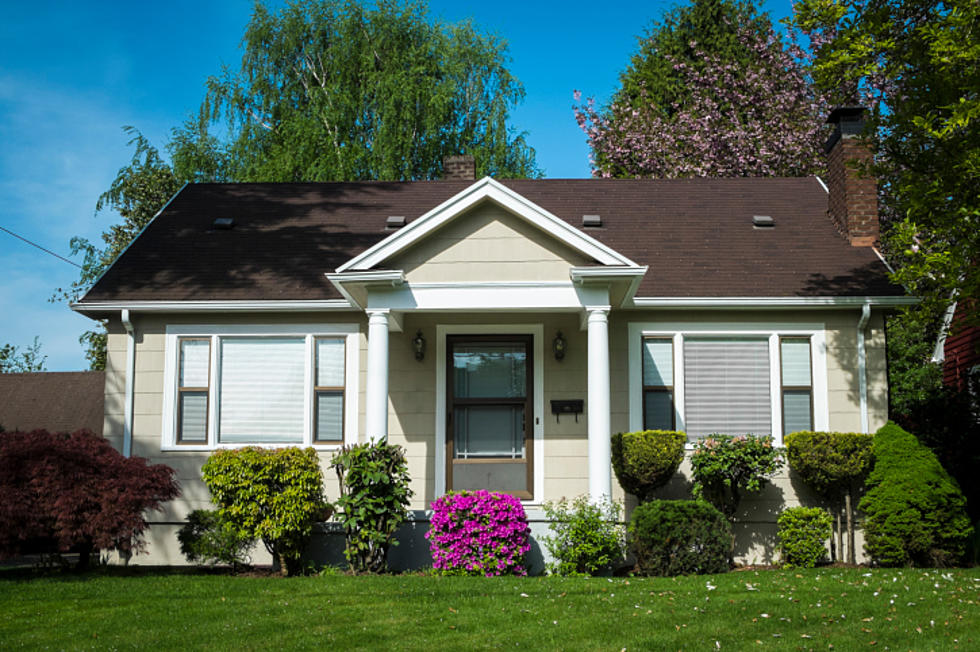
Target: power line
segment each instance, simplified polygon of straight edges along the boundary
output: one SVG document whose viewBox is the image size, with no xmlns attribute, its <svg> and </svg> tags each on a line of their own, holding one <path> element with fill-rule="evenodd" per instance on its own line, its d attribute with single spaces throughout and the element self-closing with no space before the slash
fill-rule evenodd
<svg viewBox="0 0 980 652">
<path fill-rule="evenodd" d="M 63 261 L 82 270 L 82 266 L 42 246 L 37 244 L 18 234 L 0 225 L 0 230 L 1 230 L 21 240 L 26 243 L 39 249 Z"/>
</svg>

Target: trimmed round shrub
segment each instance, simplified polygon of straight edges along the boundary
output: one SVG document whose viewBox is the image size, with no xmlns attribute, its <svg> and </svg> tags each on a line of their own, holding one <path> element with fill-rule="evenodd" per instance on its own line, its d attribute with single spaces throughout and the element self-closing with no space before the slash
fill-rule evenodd
<svg viewBox="0 0 980 652">
<path fill-rule="evenodd" d="M 434 571 L 444 575 L 472 575 L 477 576 L 526 575 L 525 556 L 530 549 L 527 517 L 519 499 L 508 494 L 481 490 L 473 491 L 449 492 L 432 503 L 431 529 L 424 535 L 429 539 Z"/>
<path fill-rule="evenodd" d="M 729 555 L 732 539 L 731 526 L 721 512 L 705 501 L 655 500 L 640 505 L 633 513 L 629 528 L 630 548 L 636 559 L 636 572 L 642 575 L 664 576 L 720 573 L 729 571 Z"/>
<path fill-rule="evenodd" d="M 676 472 L 684 457 L 684 446 L 687 438 L 685 433 L 674 431 L 649 430 L 644 431 L 614 434 L 611 439 L 611 451 L 613 468 L 621 486 L 628 492 L 636 496 L 641 503 L 650 500 L 654 491 L 667 483 Z"/>
<path fill-rule="evenodd" d="M 861 480 L 870 470 L 873 459 L 873 435 L 854 433 L 800 431 L 786 435 L 785 442 L 789 466 L 809 486 L 831 500 L 840 501 L 850 489 L 853 482 Z"/>
<path fill-rule="evenodd" d="M 585 495 L 570 502 L 564 499 L 544 504 L 544 510 L 549 521 L 552 534 L 543 538 L 543 542 L 553 560 L 548 565 L 549 572 L 553 574 L 575 576 L 592 575 L 610 568 L 624 558 L 624 529 L 620 521 L 621 510 L 619 504 L 606 500 L 594 505 Z"/>
<path fill-rule="evenodd" d="M 784 510 L 777 520 L 782 559 L 785 566 L 789 568 L 796 567 L 811 568 L 825 558 L 825 543 L 831 535 L 832 527 L 832 517 L 821 508 L 795 507 Z"/>
<path fill-rule="evenodd" d="M 241 566 L 247 566 L 250 560 L 248 554 L 255 540 L 245 536 L 233 525 L 224 520 L 218 510 L 196 510 L 188 514 L 186 523 L 178 532 L 177 536 L 182 554 L 192 563 L 200 563 L 212 565 L 219 564 L 231 565 L 234 572 Z"/>
<path fill-rule="evenodd" d="M 939 463 L 933 452 L 919 442 L 914 436 L 893 423 L 889 423 L 876 433 L 874 439 L 875 465 L 867 480 L 868 492 L 861 501 L 860 508 L 865 514 L 865 551 L 874 562 L 883 566 L 947 566 L 962 563 L 972 530 L 965 508 L 966 501 L 958 485 Z"/>
</svg>

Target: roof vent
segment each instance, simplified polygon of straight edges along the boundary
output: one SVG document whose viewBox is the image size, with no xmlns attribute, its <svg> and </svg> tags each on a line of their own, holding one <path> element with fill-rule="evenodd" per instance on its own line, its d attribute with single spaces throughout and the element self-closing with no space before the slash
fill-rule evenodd
<svg viewBox="0 0 980 652">
<path fill-rule="evenodd" d="M 406 218 L 403 216 L 388 216 L 386 222 L 386 227 L 390 229 L 397 229 L 405 226 L 406 222 Z"/>
<path fill-rule="evenodd" d="M 582 223 L 583 227 L 602 227 L 602 220 L 600 215 L 582 215 Z"/>
<path fill-rule="evenodd" d="M 231 230 L 234 225 L 234 219 L 230 217 L 219 217 L 214 219 L 212 226 L 213 229 L 218 230 Z"/>
<path fill-rule="evenodd" d="M 774 220 L 771 216 L 759 215 L 754 215 L 752 219 L 753 221 L 753 227 L 757 229 L 769 229 L 774 227 Z"/>
</svg>

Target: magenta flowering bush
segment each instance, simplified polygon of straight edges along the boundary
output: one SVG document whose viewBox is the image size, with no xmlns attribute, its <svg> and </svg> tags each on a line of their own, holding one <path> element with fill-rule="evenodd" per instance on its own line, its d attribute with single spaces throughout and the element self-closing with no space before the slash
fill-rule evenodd
<svg viewBox="0 0 980 652">
<path fill-rule="evenodd" d="M 530 548 L 527 518 L 520 500 L 508 494 L 481 490 L 475 491 L 449 492 L 432 503 L 431 529 L 425 535 L 429 542 L 435 570 L 447 575 L 475 575 L 496 576 L 508 574 L 526 575 L 524 559 Z"/>
</svg>

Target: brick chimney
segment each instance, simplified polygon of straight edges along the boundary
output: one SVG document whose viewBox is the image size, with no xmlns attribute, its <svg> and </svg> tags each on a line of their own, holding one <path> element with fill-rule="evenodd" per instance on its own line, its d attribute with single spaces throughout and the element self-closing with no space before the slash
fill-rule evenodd
<svg viewBox="0 0 980 652">
<path fill-rule="evenodd" d="M 828 158 L 827 185 L 829 193 L 828 212 L 840 233 L 847 237 L 852 246 L 873 246 L 879 238 L 879 222 L 877 196 L 877 182 L 873 177 L 862 175 L 860 168 L 863 164 L 872 162 L 872 154 L 870 148 L 862 137 L 865 108 L 852 106 L 834 108 L 826 121 L 836 127 L 824 147 Z"/>
<path fill-rule="evenodd" d="M 457 155 L 453 156 L 448 156 L 443 159 L 443 179 L 450 180 L 475 180 L 476 173 L 475 168 L 475 158 L 471 155 Z"/>
</svg>

